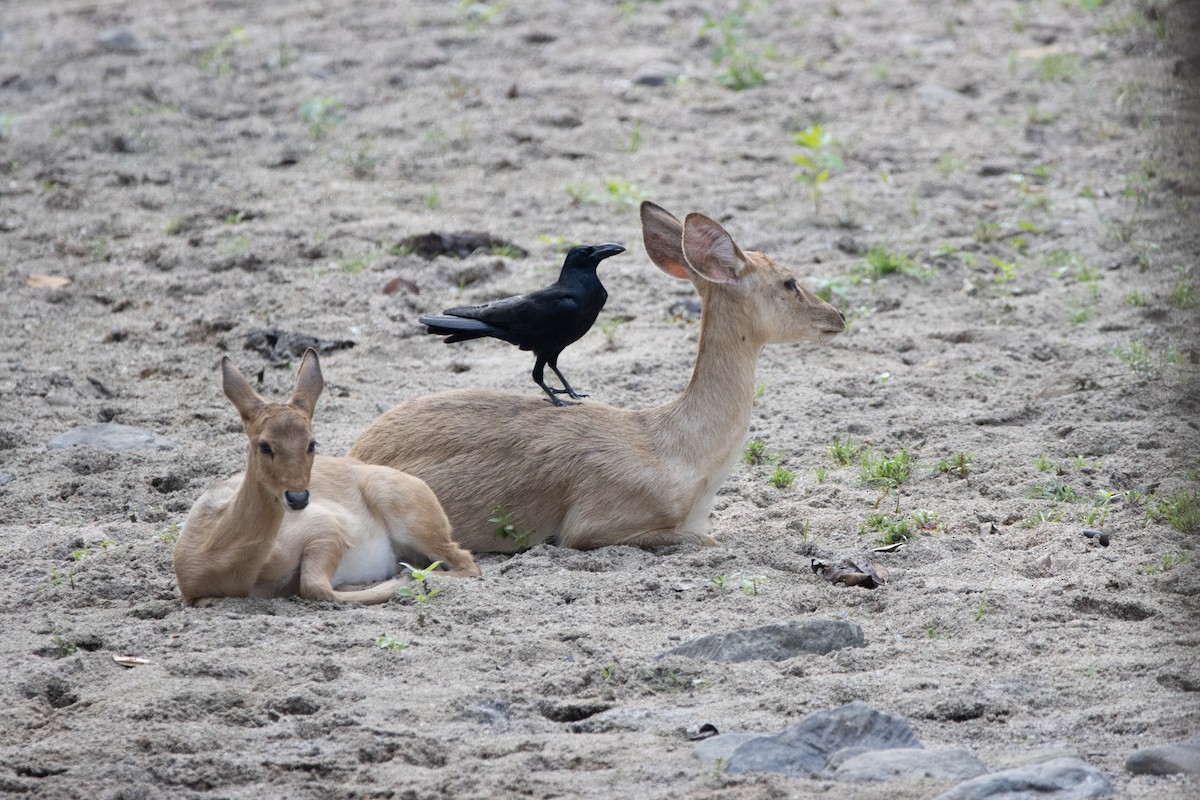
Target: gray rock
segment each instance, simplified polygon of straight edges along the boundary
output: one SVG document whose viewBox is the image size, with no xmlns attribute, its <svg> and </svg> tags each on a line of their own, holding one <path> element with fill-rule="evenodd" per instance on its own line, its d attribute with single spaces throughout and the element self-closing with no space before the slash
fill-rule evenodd
<svg viewBox="0 0 1200 800">
<path fill-rule="evenodd" d="M 102 31 L 96 38 L 97 44 L 102 48 L 111 52 L 124 53 L 136 53 L 148 48 L 138 37 L 126 30 L 113 28 Z"/>
<path fill-rule="evenodd" d="M 169 450 L 177 448 L 175 443 L 146 430 L 134 427 L 109 423 L 99 423 L 78 427 L 58 436 L 49 443 L 48 449 L 62 449 L 77 445 L 86 445 L 100 449 L 115 450 L 139 450 L 148 449 Z"/>
<path fill-rule="evenodd" d="M 963 781 L 987 773 L 987 766 L 972 754 L 964 750 L 950 750 L 936 751 L 908 748 L 898 748 L 883 750 L 871 750 L 845 760 L 834 772 L 835 779 L 850 781 L 887 781 L 899 779 L 931 778 L 941 780 Z"/>
<path fill-rule="evenodd" d="M 766 734 L 758 733 L 734 733 L 732 734 L 722 734 L 701 741 L 694 749 L 693 756 L 706 764 L 711 764 L 720 758 L 724 764 L 730 760 L 737 748 L 748 741 L 766 736 Z"/>
<path fill-rule="evenodd" d="M 0 486 L 3 486 L 15 480 L 15 476 L 10 473 L 0 472 Z"/>
<path fill-rule="evenodd" d="M 781 661 L 802 654 L 815 654 L 822 655 L 844 648 L 865 646 L 862 628 L 852 623 L 830 620 L 807 620 L 768 625 L 755 628 L 708 635 L 676 647 L 664 654 L 719 661 L 740 662 L 756 660 Z"/>
<path fill-rule="evenodd" d="M 805 777 L 826 770 L 830 756 L 847 748 L 864 748 L 874 751 L 896 748 L 920 749 L 921 745 L 906 720 L 898 716 L 876 711 L 860 701 L 847 705 L 814 713 L 776 736 L 755 737 L 739 745 L 730 758 L 728 772 L 773 772 L 796 777 Z"/>
<path fill-rule="evenodd" d="M 1133 774 L 1149 775 L 1200 774 L 1200 745 L 1182 743 L 1156 746 L 1139 749 L 1128 755 L 1125 761 L 1125 769 Z"/>
<path fill-rule="evenodd" d="M 1024 800 L 1035 797 L 1050 800 L 1087 800 L 1109 796 L 1112 790 L 1111 783 L 1101 772 L 1078 759 L 1065 758 L 983 775 L 967 781 L 938 796 L 935 800 Z"/>
<path fill-rule="evenodd" d="M 676 64 L 661 62 L 655 62 L 640 67 L 632 80 L 635 85 L 654 87 L 661 86 L 678 79 L 681 73 L 681 68 Z"/>
</svg>

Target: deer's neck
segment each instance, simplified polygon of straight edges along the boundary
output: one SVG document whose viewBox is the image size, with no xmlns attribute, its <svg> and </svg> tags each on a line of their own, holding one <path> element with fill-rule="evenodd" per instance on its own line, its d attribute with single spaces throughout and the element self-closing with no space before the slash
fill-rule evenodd
<svg viewBox="0 0 1200 800">
<path fill-rule="evenodd" d="M 741 446 L 748 428 L 753 404 L 756 361 L 764 345 L 755 334 L 753 324 L 733 300 L 720 291 L 711 291 L 704 299 L 698 352 L 691 380 L 685 390 L 676 400 L 660 408 L 659 430 L 667 450 L 710 472 L 720 470 Z"/>
<path fill-rule="evenodd" d="M 234 553 L 242 564 L 261 564 L 269 555 L 276 539 L 284 514 L 283 506 L 279 499 L 265 489 L 248 468 L 238 490 L 228 505 L 215 521 L 211 544 L 213 551 Z"/>
</svg>

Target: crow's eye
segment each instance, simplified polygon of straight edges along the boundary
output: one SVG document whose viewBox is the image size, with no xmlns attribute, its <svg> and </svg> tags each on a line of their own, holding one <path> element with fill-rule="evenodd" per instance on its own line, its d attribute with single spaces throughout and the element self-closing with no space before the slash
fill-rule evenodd
<svg viewBox="0 0 1200 800">
<path fill-rule="evenodd" d="M 307 450 L 308 454 L 314 454 L 316 450 L 317 444 L 314 440 L 309 443 Z"/>
<path fill-rule="evenodd" d="M 268 456 L 273 456 L 273 452 L 271 447 L 268 443 L 264 442 L 259 442 L 258 449 L 261 454 Z"/>
<path fill-rule="evenodd" d="M 788 278 L 784 283 L 784 287 L 788 290 L 793 292 L 797 290 L 797 281 L 793 278 Z"/>
</svg>

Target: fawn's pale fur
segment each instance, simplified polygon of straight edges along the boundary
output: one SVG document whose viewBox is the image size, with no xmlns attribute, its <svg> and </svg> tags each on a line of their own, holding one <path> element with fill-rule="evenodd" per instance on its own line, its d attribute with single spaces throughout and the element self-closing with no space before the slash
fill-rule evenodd
<svg viewBox="0 0 1200 800">
<path fill-rule="evenodd" d="M 365 464 L 354 459 L 315 455 L 311 418 L 324 384 L 316 351 L 309 348 L 304 355 L 291 399 L 285 404 L 267 402 L 257 394 L 227 356 L 222 362 L 223 389 L 240 413 L 249 442 L 247 470 L 212 486 L 194 503 L 173 552 L 177 583 L 186 605 L 203 598 L 225 596 L 275 597 L 297 594 L 305 598 L 367 603 L 387 602 L 401 582 L 396 576 L 401 558 L 423 566 L 440 559 L 461 577 L 481 574 L 470 554 L 452 541 L 450 522 L 426 482 L 391 468 Z M 332 587 L 345 584 L 378 584 L 362 590 L 338 591 Z"/>
<path fill-rule="evenodd" d="M 508 551 L 556 538 L 560 545 L 584 549 L 616 544 L 651 546 L 688 542 L 710 545 L 715 542 L 706 532 L 712 499 L 738 459 L 748 428 L 753 402 L 755 363 L 764 344 L 824 340 L 845 329 L 840 311 L 797 283 L 792 273 L 761 253 L 742 251 L 718 223 L 700 214 L 689 214 L 682 224 L 658 205 L 642 203 L 643 242 L 652 261 L 669 276 L 691 280 L 703 299 L 699 346 L 692 379 L 683 394 L 663 405 L 641 410 L 618 409 L 592 401 L 564 409 L 520 394 L 472 390 L 437 393 L 403 403 L 382 414 L 358 437 L 349 454 L 366 462 L 385 464 L 419 475 L 434 489 L 452 521 L 457 542 L 474 551 Z M 499 535 L 495 517 L 502 506 L 516 536 Z"/>
</svg>

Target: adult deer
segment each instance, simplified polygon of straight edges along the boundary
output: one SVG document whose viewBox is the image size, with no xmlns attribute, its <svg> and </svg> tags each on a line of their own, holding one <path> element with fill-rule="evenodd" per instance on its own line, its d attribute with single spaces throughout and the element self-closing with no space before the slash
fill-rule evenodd
<svg viewBox="0 0 1200 800">
<path fill-rule="evenodd" d="M 471 390 L 438 393 L 399 404 L 376 419 L 356 440 L 349 455 L 367 462 L 389 465 L 419 475 L 434 489 L 453 523 L 457 542 L 475 551 L 511 552 L 522 546 L 556 539 L 560 545 L 584 549 L 616 544 L 651 546 L 685 543 L 715 544 L 706 531 L 712 498 L 735 464 L 747 434 L 753 399 L 755 362 L 765 344 L 824 340 L 845 329 L 839 310 L 800 285 L 792 273 L 759 252 L 743 252 L 719 223 L 693 212 L 682 223 L 656 204 L 644 202 L 640 208 L 646 253 L 665 274 L 692 282 L 702 297 L 699 349 L 691 381 L 681 395 L 667 404 L 637 411 L 590 402 L 565 409 L 513 393 Z M 504 525 L 496 525 L 497 513 L 503 513 Z"/>
<path fill-rule="evenodd" d="M 310 347 L 303 357 L 291 399 L 285 404 L 269 403 L 257 394 L 227 356 L 222 360 L 223 390 L 241 415 L 249 444 L 247 470 L 212 486 L 197 500 L 189 514 L 173 553 L 178 587 L 187 606 L 207 597 L 230 596 L 276 597 L 297 594 L 304 598 L 380 604 L 390 599 L 401 582 L 395 578 L 401 558 L 424 565 L 435 559 L 452 566 L 451 575 L 478 576 L 480 572 L 470 554 L 452 541 L 450 522 L 426 482 L 391 468 L 365 464 L 352 459 L 316 455 L 311 425 L 315 406 L 324 385 L 317 354 Z M 368 589 L 338 591 L 335 585 L 375 583 Z"/>
</svg>

